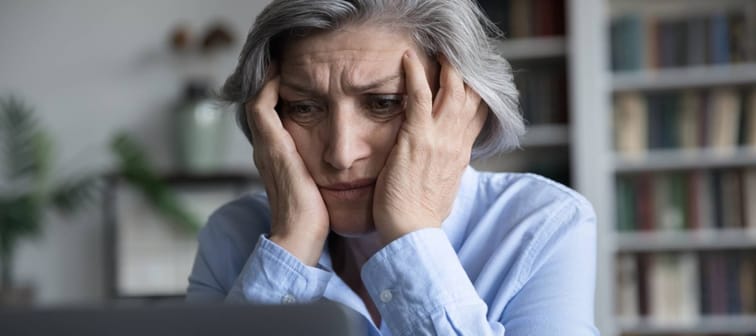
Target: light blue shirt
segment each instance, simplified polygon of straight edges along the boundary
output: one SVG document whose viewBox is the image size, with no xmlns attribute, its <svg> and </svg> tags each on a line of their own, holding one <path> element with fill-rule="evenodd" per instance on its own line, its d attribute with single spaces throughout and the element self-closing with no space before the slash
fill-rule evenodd
<svg viewBox="0 0 756 336">
<path fill-rule="evenodd" d="M 312 302 L 323 298 L 345 304 L 361 314 L 370 335 L 505 335 L 510 336 L 599 335 L 593 321 L 596 245 L 596 220 L 591 205 L 576 192 L 542 177 L 530 174 L 479 172 L 467 167 L 451 213 L 439 229 L 424 229 L 405 235 L 382 248 L 363 265 L 361 277 L 382 318 L 381 326 L 375 326 L 362 300 L 332 271 L 330 257 L 325 249 L 316 267 L 309 267 L 268 239 L 270 213 L 265 195 L 249 195 L 225 205 L 213 214 L 199 236 L 199 247 L 186 296 L 189 301 L 238 301 L 256 303 Z"/>
</svg>

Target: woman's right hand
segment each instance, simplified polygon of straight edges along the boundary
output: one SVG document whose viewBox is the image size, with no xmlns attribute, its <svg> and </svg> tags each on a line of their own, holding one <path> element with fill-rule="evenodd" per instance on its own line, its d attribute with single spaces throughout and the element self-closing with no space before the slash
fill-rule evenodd
<svg viewBox="0 0 756 336">
<path fill-rule="evenodd" d="M 254 160 L 265 186 L 271 209 L 271 231 L 270 240 L 281 246 L 305 264 L 311 266 L 317 264 L 330 229 L 327 209 L 318 188 L 303 161 L 290 134 L 284 127 L 275 109 L 278 99 L 279 77 L 277 76 L 267 82 L 256 98 L 245 105 L 246 113 L 254 144 Z"/>
</svg>

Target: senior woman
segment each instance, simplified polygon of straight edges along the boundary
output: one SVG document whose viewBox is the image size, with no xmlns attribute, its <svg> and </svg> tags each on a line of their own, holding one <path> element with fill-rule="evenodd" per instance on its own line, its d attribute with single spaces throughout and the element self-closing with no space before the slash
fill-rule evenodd
<svg viewBox="0 0 756 336">
<path fill-rule="evenodd" d="M 593 322 L 595 262 L 595 215 L 586 200 L 570 189 L 533 174 L 481 173 L 469 167 L 470 160 L 515 147 L 524 127 L 517 110 L 517 94 L 508 63 L 498 55 L 494 41 L 497 31 L 471 0 L 275 0 L 256 19 L 239 59 L 239 64 L 222 89 L 222 97 L 238 106 L 238 121 L 254 147 L 254 160 L 264 182 L 266 194 L 244 196 L 214 212 L 200 234 L 197 258 L 189 279 L 188 300 L 263 303 L 302 303 L 325 299 L 343 303 L 363 315 L 370 335 L 554 335 L 598 335 Z"/>
</svg>

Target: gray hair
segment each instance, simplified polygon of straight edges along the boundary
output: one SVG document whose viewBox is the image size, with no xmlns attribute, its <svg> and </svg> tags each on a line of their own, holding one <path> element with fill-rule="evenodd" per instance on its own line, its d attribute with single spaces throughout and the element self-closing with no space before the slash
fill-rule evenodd
<svg viewBox="0 0 756 336">
<path fill-rule="evenodd" d="M 460 73 L 466 83 L 482 97 L 495 118 L 490 115 L 476 141 L 472 153 L 472 159 L 486 157 L 501 151 L 510 150 L 519 147 L 519 138 L 524 132 L 524 124 L 519 110 L 518 95 L 510 65 L 496 50 L 496 39 L 502 36 L 501 32 L 483 13 L 473 0 L 274 0 L 260 13 L 250 31 L 239 58 L 239 62 L 235 71 L 226 81 L 220 92 L 220 100 L 237 105 L 236 117 L 240 127 L 251 142 L 244 104 L 256 96 L 264 84 L 267 71 L 272 60 L 279 56 L 282 45 L 294 38 L 305 37 L 314 32 L 333 31 L 351 24 L 377 23 L 405 29 L 419 47 L 431 56 L 443 54 Z"/>
</svg>

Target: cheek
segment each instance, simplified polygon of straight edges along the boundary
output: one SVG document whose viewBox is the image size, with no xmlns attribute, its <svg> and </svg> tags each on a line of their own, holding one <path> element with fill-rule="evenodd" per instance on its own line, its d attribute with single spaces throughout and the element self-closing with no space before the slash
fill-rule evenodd
<svg viewBox="0 0 756 336">
<path fill-rule="evenodd" d="M 373 149 L 374 162 L 382 167 L 394 146 L 396 142 L 396 139 L 404 119 L 403 117 L 398 117 L 388 122 L 377 124 L 369 133 L 369 140 Z"/>
<path fill-rule="evenodd" d="M 291 120 L 283 119 L 282 122 L 283 126 L 289 133 L 299 153 L 308 169 L 313 170 L 320 160 L 319 154 L 321 151 L 319 150 L 320 142 L 318 138 L 312 130 L 305 128 Z"/>
</svg>

